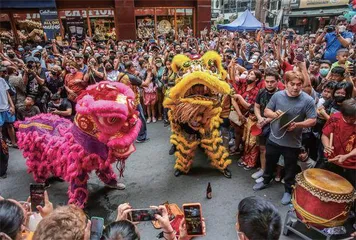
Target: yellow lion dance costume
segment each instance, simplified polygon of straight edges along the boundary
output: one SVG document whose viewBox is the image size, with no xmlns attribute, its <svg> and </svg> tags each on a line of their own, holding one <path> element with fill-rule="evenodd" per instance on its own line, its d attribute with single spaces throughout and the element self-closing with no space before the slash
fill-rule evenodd
<svg viewBox="0 0 356 240">
<path fill-rule="evenodd" d="M 231 173 L 227 168 L 231 163 L 227 149 L 222 144 L 223 141 L 220 134 L 219 127 L 222 122 L 220 115 L 222 108 L 222 96 L 231 92 L 231 88 L 225 81 L 227 74 L 223 68 L 219 54 L 213 51 L 209 51 L 200 58 L 192 60 L 184 55 L 178 55 L 173 58 L 172 65 L 173 70 L 177 75 L 174 87 L 167 92 L 163 105 L 170 110 L 168 114 L 171 124 L 172 134 L 170 140 L 176 148 L 175 156 L 177 157 L 175 167 L 175 176 L 179 176 L 183 173 L 187 174 L 192 166 L 196 148 L 200 145 L 211 160 L 211 165 L 222 172 L 225 177 L 231 178 Z"/>
</svg>

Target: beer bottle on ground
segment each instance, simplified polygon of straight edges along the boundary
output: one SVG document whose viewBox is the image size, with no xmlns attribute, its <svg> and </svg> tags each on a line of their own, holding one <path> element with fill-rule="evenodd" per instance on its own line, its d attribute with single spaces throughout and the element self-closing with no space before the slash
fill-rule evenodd
<svg viewBox="0 0 356 240">
<path fill-rule="evenodd" d="M 212 190 L 210 182 L 208 184 L 206 196 L 209 200 L 210 199 L 212 198 Z"/>
</svg>

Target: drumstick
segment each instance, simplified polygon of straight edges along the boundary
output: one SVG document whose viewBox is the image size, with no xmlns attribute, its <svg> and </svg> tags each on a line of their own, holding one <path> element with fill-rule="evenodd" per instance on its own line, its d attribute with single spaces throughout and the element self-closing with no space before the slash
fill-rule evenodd
<svg viewBox="0 0 356 240">
<path fill-rule="evenodd" d="M 330 140 L 329 147 L 331 148 L 333 145 L 333 133 L 330 133 Z"/>
<path fill-rule="evenodd" d="M 276 118 L 275 118 L 269 123 L 271 124 L 275 121 L 279 119 L 281 117 L 287 112 L 292 108 L 290 108 L 284 112 Z"/>
</svg>

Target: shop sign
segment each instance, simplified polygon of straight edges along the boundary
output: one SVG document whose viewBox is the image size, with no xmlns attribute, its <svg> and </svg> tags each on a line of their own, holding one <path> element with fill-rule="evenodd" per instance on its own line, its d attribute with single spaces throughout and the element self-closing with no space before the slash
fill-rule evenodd
<svg viewBox="0 0 356 240">
<path fill-rule="evenodd" d="M 60 25 L 58 17 L 57 11 L 53 9 L 43 9 L 39 11 L 41 20 L 42 26 L 47 38 L 50 39 L 55 39 L 56 36 L 60 34 Z"/>
<path fill-rule="evenodd" d="M 59 11 L 58 15 L 61 18 L 76 16 L 86 17 L 87 15 L 87 11 L 85 10 L 69 10 L 67 11 Z M 114 10 L 106 9 L 108 10 L 88 10 L 89 17 L 114 17 Z M 24 14 L 14 14 L 14 18 L 21 20 L 39 20 L 40 18 L 40 13 L 26 13 Z"/>
<path fill-rule="evenodd" d="M 67 24 L 69 31 L 70 37 L 74 37 L 78 40 L 83 40 L 85 36 L 84 27 L 84 22 L 82 17 L 78 16 L 74 16 L 72 17 L 67 17 Z"/>
<path fill-rule="evenodd" d="M 346 6 L 349 4 L 349 0 L 291 0 L 291 5 L 290 5 L 292 9 L 305 8 L 314 8 L 327 7 L 342 6 L 342 5 Z"/>
</svg>

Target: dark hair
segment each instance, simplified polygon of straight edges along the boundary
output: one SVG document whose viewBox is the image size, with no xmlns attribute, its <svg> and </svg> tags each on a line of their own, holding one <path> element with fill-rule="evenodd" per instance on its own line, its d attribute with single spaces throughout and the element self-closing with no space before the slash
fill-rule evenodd
<svg viewBox="0 0 356 240">
<path fill-rule="evenodd" d="M 344 53 L 348 53 L 350 51 L 346 48 L 342 48 L 337 51 L 337 55 Z"/>
<path fill-rule="evenodd" d="M 332 68 L 331 73 L 336 74 L 337 74 L 343 77 L 345 73 L 345 68 L 344 68 L 340 66 L 335 66 L 337 67 Z"/>
<path fill-rule="evenodd" d="M 350 99 L 348 99 L 342 102 L 340 112 L 341 110 L 342 115 L 346 116 L 347 117 L 356 117 L 356 99 L 352 98 Z"/>
<path fill-rule="evenodd" d="M 13 202 L 8 200 L 1 200 L 0 203 L 0 232 L 4 233 L 10 237 L 12 239 L 16 239 L 16 237 L 21 231 L 21 227 L 23 223 L 24 219 L 24 214 L 23 210 L 20 206 Z"/>
<path fill-rule="evenodd" d="M 126 61 L 124 64 L 126 70 L 127 70 L 131 67 L 134 66 L 133 62 L 131 61 Z"/>
<path fill-rule="evenodd" d="M 107 240 L 140 240 L 140 235 L 137 233 L 136 228 L 134 224 L 126 220 L 119 220 L 121 221 L 114 222 L 108 225 L 103 232 L 102 239 Z"/>
<path fill-rule="evenodd" d="M 327 82 L 323 87 L 323 90 L 327 88 L 330 89 L 334 90 L 337 84 L 337 82 L 335 81 L 331 81 Z"/>
<path fill-rule="evenodd" d="M 330 61 L 328 60 L 319 60 L 319 64 L 321 65 L 322 64 L 328 64 L 330 68 L 331 64 L 332 65 Z"/>
<path fill-rule="evenodd" d="M 262 75 L 261 71 L 255 69 L 251 69 L 250 71 L 249 69 L 249 74 L 250 72 L 254 72 L 254 73 L 257 79 L 257 83 L 258 82 L 262 79 L 263 75 Z"/>
<path fill-rule="evenodd" d="M 279 239 L 281 231 L 281 218 L 279 214 L 277 209 L 271 203 L 260 197 L 255 196 L 245 198 L 239 203 L 238 210 L 238 223 L 240 227 L 240 231 L 244 233 L 249 240 L 258 240 L 263 239 L 272 240 Z"/>
<path fill-rule="evenodd" d="M 264 75 L 266 79 L 267 76 L 271 76 L 276 78 L 275 79 L 278 81 L 280 78 L 280 76 L 276 71 L 270 69 L 266 70 Z"/>
<path fill-rule="evenodd" d="M 352 96 L 353 91 L 353 87 L 352 83 L 344 81 L 345 82 L 340 82 L 336 84 L 333 94 L 334 97 L 334 93 L 335 94 L 337 90 L 344 89 L 346 93 L 345 97 L 347 98 L 345 99 L 350 99 Z"/>
</svg>

